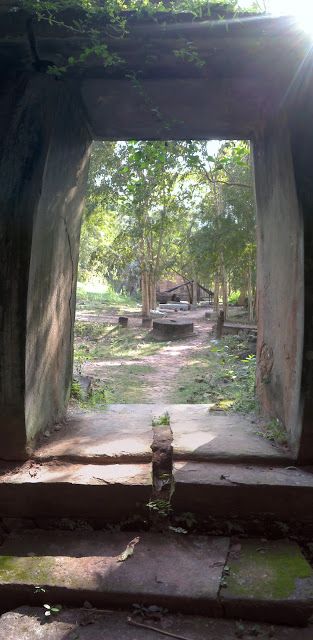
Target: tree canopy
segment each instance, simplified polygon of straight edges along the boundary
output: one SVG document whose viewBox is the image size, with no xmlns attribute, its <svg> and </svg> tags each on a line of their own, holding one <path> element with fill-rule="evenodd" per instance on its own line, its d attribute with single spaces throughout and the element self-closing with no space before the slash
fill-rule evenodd
<svg viewBox="0 0 313 640">
<path fill-rule="evenodd" d="M 95 143 L 93 149 L 84 222 L 82 233 L 80 261 L 80 274 L 85 278 L 92 273 L 108 279 L 114 286 L 129 285 L 129 290 L 135 287 L 136 280 L 141 282 L 144 316 L 156 305 L 156 287 L 159 279 L 177 274 L 215 289 L 217 305 L 220 289 L 223 293 L 225 312 L 229 290 L 239 289 L 249 298 L 251 310 L 255 287 L 255 210 L 249 147 L 247 142 L 224 142 L 212 157 L 207 142 L 189 141 L 148 142 L 142 141 Z"/>
</svg>

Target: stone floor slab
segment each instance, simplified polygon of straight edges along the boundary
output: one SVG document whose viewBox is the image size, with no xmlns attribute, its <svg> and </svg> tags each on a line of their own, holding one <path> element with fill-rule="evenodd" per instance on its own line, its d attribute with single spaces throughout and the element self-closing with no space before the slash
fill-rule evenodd
<svg viewBox="0 0 313 640">
<path fill-rule="evenodd" d="M 47 461 L 55 459 L 74 462 L 93 462 L 97 463 L 132 462 L 137 463 L 151 461 L 152 419 L 167 412 L 170 414 L 171 426 L 173 433 L 174 459 L 179 460 L 245 462 L 250 463 L 286 464 L 292 462 L 290 454 L 284 449 L 273 444 L 264 438 L 256 434 L 256 425 L 247 417 L 240 415 L 217 415 L 210 412 L 210 405 L 202 404 L 165 404 L 124 405 L 108 405 L 107 411 L 100 413 L 81 413 L 73 416 L 62 426 L 57 426 L 57 431 L 51 430 L 50 437 L 44 438 L 34 453 L 34 458 L 39 461 Z"/>
<path fill-rule="evenodd" d="M 0 618 L 0 640 L 158 640 L 166 637 L 151 630 L 141 629 L 130 626 L 126 621 L 130 613 L 126 612 L 103 615 L 78 609 L 62 611 L 58 616 L 48 623 L 45 618 L 43 608 L 35 607 L 22 607 L 16 610 L 6 613 Z M 159 622 L 149 622 L 154 626 L 170 633 L 181 635 L 188 640 L 237 640 L 241 637 L 245 640 L 270 640 L 312 640 L 313 634 L 312 626 L 302 629 L 263 624 L 241 623 L 231 620 L 222 620 L 191 616 L 175 615 L 167 615 Z"/>
<path fill-rule="evenodd" d="M 183 512 L 190 511 L 205 518 L 211 516 L 252 518 L 254 516 L 268 516 L 272 521 L 281 519 L 287 521 L 312 522 L 313 486 L 313 468 L 296 468 L 292 466 L 284 467 L 280 466 L 276 467 L 256 465 L 209 463 L 188 461 L 188 462 L 175 462 L 174 471 L 175 491 L 172 498 L 172 504 L 174 512 Z"/>
<path fill-rule="evenodd" d="M 211 538 L 204 536 L 183 537 L 178 535 L 166 536 L 149 533 L 125 533 L 42 531 L 35 530 L 21 534 L 11 534 L 1 547 L 0 565 L 2 569 L 0 575 L 0 594 L 1 606 L 18 606 L 22 604 L 61 602 L 65 604 L 80 605 L 86 600 L 98 606 L 130 606 L 134 603 L 156 604 L 170 609 L 216 616 L 221 616 L 221 607 L 218 600 L 220 582 L 229 547 L 229 540 L 225 538 Z M 122 555 L 133 540 L 134 551 L 127 559 Z M 44 588 L 44 592 L 36 591 L 36 587 Z"/>
<path fill-rule="evenodd" d="M 268 461 L 277 464 L 291 461 L 291 455 L 284 449 L 275 445 L 256 433 L 256 424 L 251 422 L 251 418 L 236 414 L 230 414 L 220 415 L 210 412 L 210 404 L 181 405 L 170 405 L 166 408 L 170 415 L 173 434 L 174 459 L 178 460 L 219 461 L 256 463 L 260 461 Z"/>
<path fill-rule="evenodd" d="M 146 514 L 146 505 L 151 495 L 152 487 L 151 464 L 100 465 L 84 464 L 69 464 L 54 462 L 42 464 L 31 461 L 20 466 L 6 465 L 0 469 L 0 517 L 28 517 L 32 518 L 51 517 L 92 518 L 112 522 L 124 520 L 137 514 Z"/>
<path fill-rule="evenodd" d="M 57 425 L 57 430 L 52 429 L 49 438 L 43 438 L 33 456 L 38 460 L 45 461 L 55 458 L 71 461 L 81 461 L 101 463 L 128 462 L 138 463 L 151 461 L 151 454 L 153 405 L 110 404 L 105 412 L 75 413 L 63 425 Z"/>
<path fill-rule="evenodd" d="M 227 570 L 221 591 L 221 598 L 226 616 L 231 618 L 235 615 L 245 619 L 260 620 L 288 624 L 306 624 L 313 611 L 313 571 L 296 543 L 286 540 L 269 541 L 264 539 L 244 539 L 232 546 L 227 565 Z"/>
</svg>

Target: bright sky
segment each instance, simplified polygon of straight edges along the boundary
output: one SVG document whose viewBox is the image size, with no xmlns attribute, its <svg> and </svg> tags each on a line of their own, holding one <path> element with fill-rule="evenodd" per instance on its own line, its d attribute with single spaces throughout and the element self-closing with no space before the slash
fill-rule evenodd
<svg viewBox="0 0 313 640">
<path fill-rule="evenodd" d="M 313 0 L 259 0 L 260 9 L 261 8 L 274 15 L 295 15 L 299 20 L 304 29 L 313 33 Z M 251 0 L 240 0 L 239 4 L 242 8 L 251 7 Z"/>
</svg>

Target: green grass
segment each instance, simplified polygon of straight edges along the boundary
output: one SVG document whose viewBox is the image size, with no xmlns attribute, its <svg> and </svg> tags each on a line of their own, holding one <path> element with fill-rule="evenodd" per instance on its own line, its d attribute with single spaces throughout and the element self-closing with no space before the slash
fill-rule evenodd
<svg viewBox="0 0 313 640">
<path fill-rule="evenodd" d="M 126 360 L 125 365 L 107 367 L 107 376 L 105 380 L 92 380 L 92 391 L 87 401 L 83 401 L 75 384 L 72 388 L 72 396 L 80 405 L 85 407 L 102 408 L 105 404 L 114 402 L 123 403 L 140 402 L 146 382 L 145 377 L 153 368 L 148 364 L 135 363 L 130 366 L 129 361 L 136 361 L 156 353 L 162 348 L 162 344 L 151 338 L 148 331 L 139 327 L 122 328 L 117 323 L 117 318 L 120 313 L 133 312 L 139 308 L 136 300 L 117 294 L 103 285 L 95 285 L 79 283 L 77 291 L 77 308 L 95 314 L 112 312 L 116 314 L 116 324 L 96 321 L 87 322 L 77 319 L 75 323 L 74 362 L 74 371 L 81 374 L 84 363 L 91 363 L 97 361 Z"/>
<path fill-rule="evenodd" d="M 276 443 L 283 446 L 288 444 L 288 439 L 286 431 L 284 427 L 281 423 L 279 419 L 274 418 L 268 422 L 262 425 L 260 429 L 257 433 L 262 436 L 268 440 Z"/>
<path fill-rule="evenodd" d="M 157 353 L 162 348 L 163 344 L 151 338 L 146 329 L 136 328 L 125 329 L 115 325 L 95 323 L 83 323 L 79 321 L 75 325 L 75 348 L 74 355 L 75 359 L 93 361 L 100 359 L 137 359 Z"/>
<path fill-rule="evenodd" d="M 84 399 L 80 392 L 79 384 L 74 379 L 72 387 L 72 402 L 84 408 L 102 409 L 109 403 L 134 403 L 142 401 L 147 383 L 147 376 L 153 369 L 149 364 L 137 362 L 145 357 L 150 356 L 158 352 L 164 346 L 152 338 L 147 330 L 140 327 L 121 328 L 117 323 L 118 314 L 127 313 L 133 313 L 140 309 L 137 301 L 129 297 L 117 294 L 103 285 L 96 285 L 79 283 L 77 290 L 77 309 L 87 311 L 92 318 L 94 314 L 97 320 L 88 322 L 77 319 L 75 325 L 74 358 L 74 371 L 79 374 L 83 371 L 83 364 L 98 361 L 112 361 L 111 365 L 107 367 L 105 377 L 101 373 L 101 380 L 93 376 L 91 388 L 88 398 Z M 99 314 L 112 314 L 116 316 L 116 324 L 105 322 L 99 322 Z M 112 364 L 113 360 L 117 361 L 116 366 Z M 124 361 L 121 366 L 119 360 Z"/>
<path fill-rule="evenodd" d="M 256 357 L 248 353 L 246 341 L 235 336 L 227 336 L 216 344 L 211 345 L 195 358 L 189 360 L 185 366 L 178 372 L 176 388 L 171 399 L 172 402 L 183 403 L 204 403 L 213 404 L 213 409 L 221 411 L 235 411 L 245 413 L 256 411 L 255 382 Z"/>
<path fill-rule="evenodd" d="M 128 309 L 134 310 L 140 307 L 139 301 L 132 297 L 125 295 L 119 294 L 112 290 L 109 286 L 104 284 L 82 283 L 77 283 L 77 309 L 82 310 L 100 310 L 104 305 L 107 311 L 109 308 L 114 309 L 118 312 L 122 312 Z"/>
<path fill-rule="evenodd" d="M 110 403 L 130 404 L 142 402 L 144 392 L 148 385 L 146 377 L 153 369 L 150 365 L 144 365 L 132 364 L 127 366 L 118 366 L 108 368 L 108 373 L 106 377 L 101 379 L 93 379 L 90 392 L 87 399 L 83 399 L 77 384 L 74 380 L 72 386 L 72 403 L 85 409 L 102 410 Z"/>
<path fill-rule="evenodd" d="M 154 369 L 150 365 L 138 364 L 134 364 L 123 367 L 123 366 L 117 367 L 108 377 L 106 382 L 107 386 L 107 394 L 111 403 L 120 403 L 125 404 L 130 403 L 140 403 L 144 394 L 144 390 L 148 387 L 147 375 L 151 373 Z"/>
</svg>

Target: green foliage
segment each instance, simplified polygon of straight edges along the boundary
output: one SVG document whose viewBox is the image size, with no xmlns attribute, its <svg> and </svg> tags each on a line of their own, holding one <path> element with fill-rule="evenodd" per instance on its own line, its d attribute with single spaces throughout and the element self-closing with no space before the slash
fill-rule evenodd
<svg viewBox="0 0 313 640">
<path fill-rule="evenodd" d="M 243 413 L 254 412 L 257 408 L 255 390 L 256 357 L 248 353 L 249 347 L 245 339 L 241 339 L 236 336 L 228 336 L 205 350 L 195 359 L 188 362 L 179 372 L 177 382 L 177 389 L 173 398 L 173 402 L 202 403 L 212 404 L 212 410 L 225 411 L 234 411 Z"/>
<path fill-rule="evenodd" d="M 130 15 L 139 20 L 148 17 L 156 19 L 165 18 L 169 13 L 173 15 L 188 12 L 190 19 L 201 18 L 212 18 L 216 20 L 228 20 L 236 17 L 241 10 L 240 0 L 213 0 L 209 2 L 205 0 L 104 0 L 47 0 L 16 0 L 16 6 L 14 10 L 21 8 L 26 9 L 35 20 L 47 22 L 51 26 L 67 30 L 72 34 L 76 34 L 84 43 L 75 55 L 70 55 L 67 59 L 60 57 L 60 61 L 50 66 L 48 73 L 58 77 L 70 72 L 75 65 L 84 65 L 88 60 L 96 57 L 105 68 L 128 68 L 128 62 L 115 52 L 111 40 L 124 39 L 129 30 L 128 19 Z M 182 63 L 189 62 L 200 68 L 206 65 L 205 61 L 201 59 L 192 42 L 187 42 L 179 49 L 175 49 L 173 53 Z M 249 11 L 259 14 L 263 10 L 259 2 L 251 0 Z M 157 105 L 150 105 L 152 110 L 156 110 L 156 116 L 160 118 Z M 136 73 L 132 71 L 127 71 L 126 76 L 135 78 Z M 141 84 L 138 90 L 143 93 Z M 224 26 L 228 30 L 228 21 Z M 145 102 L 149 102 L 148 95 Z"/>
<path fill-rule="evenodd" d="M 93 310 L 107 308 L 105 309 L 111 308 L 118 311 L 127 310 L 133 310 L 138 308 L 138 302 L 132 297 L 126 294 L 117 293 L 110 285 L 104 284 L 99 284 L 93 285 L 89 282 L 83 283 L 78 281 L 77 290 L 77 309 L 82 310 L 92 308 Z"/>
<path fill-rule="evenodd" d="M 146 275 L 153 286 L 160 279 L 177 273 L 188 279 L 193 279 L 195 274 L 201 283 L 211 288 L 215 274 L 219 274 L 223 265 L 232 288 L 247 291 L 250 276 L 252 290 L 255 286 L 255 207 L 251 173 L 249 145 L 245 142 L 231 142 L 222 144 L 216 156 L 210 156 L 206 142 L 187 141 L 183 142 L 131 142 L 125 143 L 97 143 L 93 150 L 84 225 L 82 229 L 82 246 L 80 258 L 80 274 L 86 278 L 92 273 L 109 278 L 115 288 L 122 285 L 138 289 L 140 276 Z"/>
<path fill-rule="evenodd" d="M 228 297 L 228 300 L 230 304 L 237 304 L 240 296 L 240 292 L 241 291 L 237 290 L 232 292 L 231 293 Z"/>
<path fill-rule="evenodd" d="M 82 390 L 80 385 L 79 382 L 74 379 L 72 382 L 71 387 L 71 397 L 77 400 L 81 400 L 82 398 Z"/>
<path fill-rule="evenodd" d="M 172 509 L 170 503 L 170 501 L 165 499 L 151 499 L 147 504 L 147 506 L 150 511 L 155 512 L 161 517 L 166 517 L 171 513 Z"/>
<path fill-rule="evenodd" d="M 111 401 L 111 396 L 110 391 L 104 383 L 103 385 L 100 381 L 95 381 L 92 386 L 90 392 L 86 401 L 82 405 L 86 408 L 94 409 L 103 407 Z"/>
<path fill-rule="evenodd" d="M 271 441 L 283 446 L 288 444 L 288 439 L 286 431 L 279 419 L 274 418 L 267 423 L 263 424 L 261 428 L 258 432 L 258 434 Z"/>
<path fill-rule="evenodd" d="M 166 411 L 165 413 L 161 415 L 157 418 L 153 418 L 152 421 L 152 426 L 169 426 L 170 424 L 170 416 L 168 412 Z"/>
<path fill-rule="evenodd" d="M 186 46 L 179 49 L 173 51 L 175 56 L 180 59 L 186 62 L 194 64 L 196 67 L 201 68 L 206 64 L 205 60 L 201 58 L 193 43 L 191 42 L 186 42 Z"/>
<path fill-rule="evenodd" d="M 44 604 L 43 606 L 45 610 L 45 616 L 48 617 L 52 615 L 55 615 L 61 612 L 62 606 L 60 605 L 56 605 Z"/>
<path fill-rule="evenodd" d="M 221 275 L 223 268 L 227 273 L 228 279 L 233 289 L 240 289 L 247 290 L 249 272 L 251 272 L 252 286 L 255 287 L 256 271 L 255 203 L 252 185 L 252 177 L 249 159 L 249 145 L 245 142 L 229 142 L 222 145 L 216 157 L 208 169 L 204 161 L 205 155 L 200 156 L 196 148 L 193 153 L 194 175 L 207 182 L 208 188 L 204 194 L 200 205 L 201 211 L 200 216 L 201 224 L 195 227 L 189 246 L 189 253 L 193 258 L 195 271 L 204 283 L 208 281 L 208 273 Z"/>
</svg>

